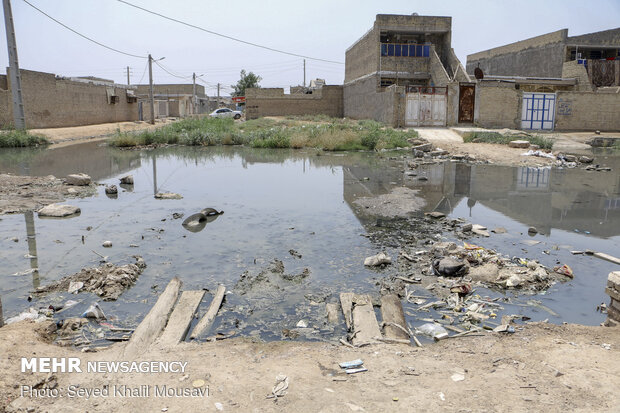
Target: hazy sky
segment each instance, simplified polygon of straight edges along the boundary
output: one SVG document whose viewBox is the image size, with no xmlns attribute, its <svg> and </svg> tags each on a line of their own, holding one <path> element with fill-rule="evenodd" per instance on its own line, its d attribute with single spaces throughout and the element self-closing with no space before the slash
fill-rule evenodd
<svg viewBox="0 0 620 413">
<path fill-rule="evenodd" d="M 569 36 L 619 27 L 620 19 L 620 0 L 614 0 L 529 0 L 507 1 L 497 0 L 475 1 L 455 0 L 415 1 L 411 0 L 383 1 L 358 0 L 354 1 L 232 0 L 224 1 L 198 0 L 127 0 L 132 3 L 162 14 L 217 32 L 277 49 L 308 56 L 343 62 L 345 50 L 371 27 L 377 13 L 452 16 L 452 46 L 464 65 L 468 54 L 564 28 L 569 28 Z M 160 64 L 176 75 L 191 77 L 192 72 L 205 75 L 200 79 L 207 84 L 207 94 L 213 94 L 218 82 L 226 86 L 236 83 L 242 68 L 263 76 L 262 87 L 286 87 L 303 83 L 303 64 L 301 58 L 281 54 L 239 43 L 178 24 L 133 8 L 116 0 L 28 0 L 34 5 L 79 32 L 111 47 L 136 55 L 152 54 L 154 58 L 166 57 Z M 89 42 L 47 18 L 21 0 L 11 0 L 21 68 L 54 73 L 65 76 L 96 76 L 126 83 L 126 65 L 131 67 L 131 83 L 147 83 L 146 60 L 116 53 Z M 343 84 L 344 65 L 306 60 L 307 79 L 325 78 L 328 84 Z M 154 83 L 183 83 L 192 81 L 173 77 L 154 64 Z M 3 49 L 0 59 L 0 65 L 8 67 L 5 33 L 1 31 Z"/>
</svg>

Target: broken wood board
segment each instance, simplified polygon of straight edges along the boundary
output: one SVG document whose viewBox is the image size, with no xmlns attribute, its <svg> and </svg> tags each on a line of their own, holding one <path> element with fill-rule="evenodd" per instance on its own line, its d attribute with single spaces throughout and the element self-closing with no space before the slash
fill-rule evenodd
<svg viewBox="0 0 620 413">
<path fill-rule="evenodd" d="M 226 289 L 224 285 L 219 285 L 217 289 L 214 297 L 207 311 L 198 323 L 194 328 L 190 336 L 191 340 L 197 338 L 201 333 L 209 328 L 213 322 L 218 312 L 224 297 Z"/>
<path fill-rule="evenodd" d="M 347 328 L 347 330 L 351 331 L 352 321 L 352 309 L 354 293 L 340 293 L 340 299 L 342 308 Z"/>
<path fill-rule="evenodd" d="M 163 347 L 168 347 L 173 346 L 184 340 L 189 330 L 190 325 L 196 311 L 205 293 L 204 289 L 196 291 L 184 291 L 181 296 L 170 317 L 167 325 L 157 343 Z"/>
<path fill-rule="evenodd" d="M 164 291 L 160 296 L 155 304 L 133 333 L 128 343 L 123 352 L 123 359 L 132 360 L 146 351 L 155 341 L 165 327 L 169 316 L 176 302 L 182 283 L 178 277 L 174 277 L 169 283 Z"/>
<path fill-rule="evenodd" d="M 406 331 L 407 326 L 401 302 L 397 295 L 393 294 L 381 296 L 381 313 L 382 319 L 385 324 L 384 329 L 385 337 L 391 339 L 404 339 L 409 340 L 409 335 Z"/>
<path fill-rule="evenodd" d="M 615 264 L 620 265 L 620 258 L 617 258 L 613 256 L 604 253 L 598 252 L 594 252 L 594 256 L 601 259 L 606 260 Z"/>
<path fill-rule="evenodd" d="M 355 333 L 352 339 L 352 343 L 357 346 L 369 343 L 375 342 L 375 337 L 381 337 L 381 332 L 378 325 L 371 299 L 369 295 L 355 295 L 353 300 L 354 302 L 354 306 L 352 312 L 353 326 L 353 330 Z"/>
</svg>

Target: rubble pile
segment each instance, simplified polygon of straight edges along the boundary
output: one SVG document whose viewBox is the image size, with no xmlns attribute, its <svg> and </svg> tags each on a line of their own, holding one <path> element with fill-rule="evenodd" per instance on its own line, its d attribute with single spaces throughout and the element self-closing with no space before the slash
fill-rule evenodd
<svg viewBox="0 0 620 413">
<path fill-rule="evenodd" d="M 146 266 L 145 261 L 139 256 L 134 256 L 136 261 L 135 263 L 118 266 L 111 263 L 107 263 L 100 267 L 96 268 L 86 268 L 75 274 L 65 277 L 46 286 L 40 287 L 34 292 L 37 294 L 59 291 L 78 292 L 91 292 L 99 296 L 105 301 L 111 301 L 115 300 L 128 288 L 133 285 Z"/>
</svg>

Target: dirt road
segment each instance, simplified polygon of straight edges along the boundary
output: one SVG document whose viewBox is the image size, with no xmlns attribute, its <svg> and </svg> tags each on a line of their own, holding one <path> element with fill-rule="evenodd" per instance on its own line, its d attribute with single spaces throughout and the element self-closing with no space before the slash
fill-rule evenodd
<svg viewBox="0 0 620 413">
<path fill-rule="evenodd" d="M 21 386 L 32 386 L 49 376 L 44 373 L 20 373 L 20 357 L 80 357 L 82 367 L 89 361 L 121 361 L 122 343 L 97 353 L 85 353 L 45 343 L 33 330 L 33 323 L 24 322 L 0 328 L 0 403 L 8 411 L 89 412 L 160 412 L 227 411 L 250 412 L 340 412 L 480 411 L 617 412 L 620 405 L 620 395 L 617 391 L 617 378 L 620 371 L 620 329 L 571 325 L 531 324 L 510 335 L 491 333 L 484 336 L 454 338 L 421 348 L 384 344 L 354 349 L 328 343 L 288 342 L 257 343 L 240 339 L 230 339 L 215 343 L 183 344 L 170 349 L 156 349 L 143 356 L 143 360 L 188 362 L 184 373 L 57 373 L 50 383 L 65 397 L 20 397 Z M 118 391 L 123 384 L 135 389 L 142 385 L 150 385 L 151 397 L 128 397 L 118 393 L 105 397 L 68 397 L 71 384 L 84 389 L 105 388 Z M 208 388 L 208 396 L 168 397 L 155 396 L 155 385 L 177 389 Z M 287 375 L 290 384 L 286 394 L 275 401 L 267 398 L 279 374 Z M 343 374 L 337 363 L 361 358 L 368 371 L 351 375 Z"/>
</svg>

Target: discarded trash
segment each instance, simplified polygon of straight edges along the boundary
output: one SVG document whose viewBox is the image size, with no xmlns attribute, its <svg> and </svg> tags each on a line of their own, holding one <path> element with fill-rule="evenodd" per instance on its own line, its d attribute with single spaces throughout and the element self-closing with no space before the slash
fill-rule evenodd
<svg viewBox="0 0 620 413">
<path fill-rule="evenodd" d="M 5 320 L 6 325 L 25 320 L 32 320 L 38 323 L 44 321 L 48 319 L 48 314 L 50 318 L 53 312 L 48 312 L 44 310 L 45 312 L 43 313 L 31 307 L 27 310 L 13 317 L 11 317 Z"/>
<path fill-rule="evenodd" d="M 548 153 L 540 150 L 530 150 L 527 152 L 522 154 L 522 156 L 534 156 L 547 158 L 551 159 L 555 159 L 556 158 L 552 153 Z"/>
<path fill-rule="evenodd" d="M 212 208 L 205 208 L 199 212 L 190 216 L 183 221 L 182 226 L 187 230 L 191 232 L 198 232 L 205 228 L 206 224 L 214 221 L 220 215 L 224 213 L 224 211 L 218 211 Z"/>
<path fill-rule="evenodd" d="M 434 274 L 438 276 L 454 277 L 458 277 L 462 276 L 468 272 L 469 268 L 465 262 L 448 257 L 433 261 L 432 266 Z"/>
<path fill-rule="evenodd" d="M 514 333 L 515 331 L 514 327 L 507 324 L 503 324 L 493 329 L 494 332 L 503 333 L 501 332 L 510 333 Z"/>
<path fill-rule="evenodd" d="M 361 367 L 357 368 L 345 369 L 345 373 L 348 374 L 352 374 L 369 371 L 364 367 Z"/>
<path fill-rule="evenodd" d="M 449 291 L 453 293 L 457 293 L 460 295 L 466 295 L 472 292 L 472 288 L 470 284 L 465 283 L 465 284 L 456 285 L 451 287 Z"/>
<path fill-rule="evenodd" d="M 356 359 L 356 360 L 345 362 L 338 363 L 340 367 L 345 369 L 349 368 L 353 368 L 358 367 L 363 365 L 363 361 L 360 359 Z"/>
<path fill-rule="evenodd" d="M 378 266 L 384 264 L 391 264 L 392 261 L 391 258 L 384 253 L 382 252 L 378 254 L 373 256 L 367 257 L 364 261 L 364 265 L 367 266 Z"/>
<path fill-rule="evenodd" d="M 82 315 L 82 317 L 87 318 L 102 319 L 106 319 L 106 317 L 104 313 L 100 307 L 98 303 L 93 303 Z"/>
<path fill-rule="evenodd" d="M 296 325 L 297 328 L 306 328 L 308 327 L 308 323 L 307 321 L 302 319 Z"/>
<path fill-rule="evenodd" d="M 83 282 L 79 282 L 73 281 L 69 283 L 68 293 L 72 294 L 75 293 L 77 294 L 82 287 L 83 289 L 84 284 Z"/>
<path fill-rule="evenodd" d="M 290 249 L 289 252 L 289 254 L 296 258 L 302 259 L 302 255 L 300 253 L 293 249 Z"/>
<path fill-rule="evenodd" d="M 272 398 L 276 399 L 279 397 L 283 397 L 286 393 L 287 388 L 288 390 L 289 384 L 289 380 L 287 376 L 283 374 L 279 374 L 276 378 L 276 382 L 272 389 L 271 394 L 265 397 L 269 399 Z"/>
<path fill-rule="evenodd" d="M 572 269 L 567 265 L 565 264 L 561 266 L 557 266 L 553 268 L 554 272 L 564 275 L 570 278 L 574 278 L 574 274 Z"/>
<path fill-rule="evenodd" d="M 192 386 L 195 388 L 199 388 L 204 387 L 206 383 L 205 380 L 199 379 L 192 381 Z"/>
<path fill-rule="evenodd" d="M 480 235 L 485 237 L 489 237 L 490 235 L 488 231 L 487 232 L 487 227 L 477 224 L 473 224 L 475 225 L 472 225 L 472 229 L 471 231 L 475 234 Z"/>
<path fill-rule="evenodd" d="M 440 340 L 448 337 L 448 333 L 446 329 L 442 326 L 438 324 L 434 323 L 426 323 L 416 328 L 420 333 L 431 337 L 436 340 Z"/>
<path fill-rule="evenodd" d="M 531 235 L 535 235 L 539 232 L 538 231 L 535 227 L 529 227 L 528 230 L 528 234 Z"/>
</svg>

